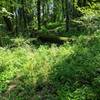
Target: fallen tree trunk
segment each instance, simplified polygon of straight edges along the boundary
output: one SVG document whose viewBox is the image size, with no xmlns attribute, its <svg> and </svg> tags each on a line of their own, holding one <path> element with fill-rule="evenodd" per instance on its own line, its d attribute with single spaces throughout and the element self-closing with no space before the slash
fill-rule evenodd
<svg viewBox="0 0 100 100">
<path fill-rule="evenodd" d="M 71 43 L 75 41 L 71 38 L 66 37 L 62 37 L 54 35 L 50 35 L 46 34 L 48 35 L 41 35 L 37 36 L 37 40 L 38 40 L 44 43 L 51 43 L 60 44 L 64 44 L 66 42 L 70 42 Z"/>
<path fill-rule="evenodd" d="M 50 35 L 50 33 L 47 34 L 36 30 L 33 30 L 32 34 L 29 36 L 34 39 L 35 38 L 34 42 L 35 41 L 38 41 L 44 43 L 51 43 L 60 44 L 64 44 L 66 42 L 73 43 L 75 40 L 69 37 L 63 37 L 56 34 L 52 34 L 52 31 Z"/>
</svg>

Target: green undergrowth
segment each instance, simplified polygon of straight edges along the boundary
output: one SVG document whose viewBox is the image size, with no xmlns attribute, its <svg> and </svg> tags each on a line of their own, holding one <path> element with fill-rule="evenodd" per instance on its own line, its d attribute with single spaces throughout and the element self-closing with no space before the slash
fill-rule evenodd
<svg viewBox="0 0 100 100">
<path fill-rule="evenodd" d="M 97 33 L 90 35 L 83 35 L 70 37 L 76 40 L 72 43 L 69 42 L 69 41 L 62 45 L 58 46 L 55 44 L 51 44 L 51 46 L 47 44 L 43 44 L 38 46 L 35 45 L 37 44 L 32 44 L 29 39 L 20 37 L 11 39 L 10 37 L 6 38 L 6 44 L 4 39 L 0 42 L 5 44 L 6 45 L 0 47 L 0 100 L 99 100 L 100 90 L 99 85 L 100 87 L 100 34 L 98 31 Z"/>
</svg>

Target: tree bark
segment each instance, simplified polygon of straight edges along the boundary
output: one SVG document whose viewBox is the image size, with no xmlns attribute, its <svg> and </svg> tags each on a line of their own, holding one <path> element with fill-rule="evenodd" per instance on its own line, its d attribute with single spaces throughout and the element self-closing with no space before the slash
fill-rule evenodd
<svg viewBox="0 0 100 100">
<path fill-rule="evenodd" d="M 38 0 L 37 3 L 37 14 L 38 26 L 38 30 L 42 29 L 41 28 L 41 4 L 40 0 Z"/>
<path fill-rule="evenodd" d="M 66 32 L 70 31 L 69 30 L 69 8 L 70 0 L 65 0 L 66 8 Z"/>
<path fill-rule="evenodd" d="M 65 17 L 65 13 L 64 4 L 64 0 L 61 0 L 62 6 L 62 21 L 63 21 Z"/>
<path fill-rule="evenodd" d="M 7 30 L 11 32 L 13 32 L 13 25 L 11 19 L 7 16 L 3 16 L 4 20 L 6 24 Z"/>
</svg>

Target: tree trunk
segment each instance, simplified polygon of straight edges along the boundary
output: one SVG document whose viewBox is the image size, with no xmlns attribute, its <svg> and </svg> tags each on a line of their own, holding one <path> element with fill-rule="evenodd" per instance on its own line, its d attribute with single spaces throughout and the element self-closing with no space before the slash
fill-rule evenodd
<svg viewBox="0 0 100 100">
<path fill-rule="evenodd" d="M 65 13 L 64 4 L 64 0 L 61 0 L 62 6 L 62 21 L 63 21 L 65 17 Z"/>
<path fill-rule="evenodd" d="M 53 0 L 53 22 L 56 22 L 56 2 L 57 1 Z"/>
<path fill-rule="evenodd" d="M 69 30 L 69 8 L 70 0 L 65 0 L 66 8 L 66 32 L 70 31 Z"/>
<path fill-rule="evenodd" d="M 37 3 L 37 14 L 38 26 L 38 30 L 42 29 L 41 28 L 41 4 L 40 0 L 38 0 Z"/>
<path fill-rule="evenodd" d="M 11 32 L 13 32 L 13 25 L 11 19 L 7 16 L 3 16 L 4 20 L 6 24 L 7 30 Z"/>
</svg>

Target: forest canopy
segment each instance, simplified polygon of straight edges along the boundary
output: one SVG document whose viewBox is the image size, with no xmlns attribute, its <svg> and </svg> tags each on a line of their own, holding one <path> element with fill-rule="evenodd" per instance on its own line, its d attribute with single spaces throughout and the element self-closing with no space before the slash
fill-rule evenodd
<svg viewBox="0 0 100 100">
<path fill-rule="evenodd" d="M 87 7 L 91 9 L 92 11 L 91 5 L 97 6 L 95 4 L 95 3 L 100 1 L 96 0 L 0 0 L 0 9 L 1 19 L 2 19 L 0 23 L 4 24 L 5 22 L 7 30 L 13 32 L 28 31 L 33 29 L 37 29 L 40 30 L 42 28 L 48 29 L 50 23 L 56 23 L 61 24 L 59 23 L 65 24 L 65 30 L 68 31 L 70 30 L 71 25 L 71 21 L 83 15 L 84 13 L 83 11 L 84 7 Z"/>
</svg>

